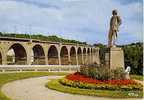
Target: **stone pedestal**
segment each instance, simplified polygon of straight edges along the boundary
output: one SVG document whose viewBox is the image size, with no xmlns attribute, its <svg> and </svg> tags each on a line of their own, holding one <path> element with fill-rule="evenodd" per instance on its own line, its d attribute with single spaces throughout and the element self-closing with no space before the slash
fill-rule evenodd
<svg viewBox="0 0 144 100">
<path fill-rule="evenodd" d="M 105 56 L 105 62 L 106 66 L 107 66 L 111 69 L 115 69 L 119 67 L 123 67 L 124 69 L 124 54 L 122 49 L 118 47 L 110 47 L 112 48 L 108 48 L 106 51 Z"/>
</svg>

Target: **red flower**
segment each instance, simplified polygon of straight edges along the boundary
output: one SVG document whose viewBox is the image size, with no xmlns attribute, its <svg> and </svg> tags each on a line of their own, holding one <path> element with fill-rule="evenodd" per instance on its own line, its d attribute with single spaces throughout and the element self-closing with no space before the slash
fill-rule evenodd
<svg viewBox="0 0 144 100">
<path fill-rule="evenodd" d="M 86 83 L 99 84 L 104 84 L 102 83 L 117 85 L 125 85 L 132 84 L 136 84 L 136 82 L 132 80 L 97 80 L 86 76 L 82 75 L 78 72 L 77 72 L 73 74 L 71 74 L 66 76 L 67 79 L 74 81 L 78 81 Z"/>
</svg>

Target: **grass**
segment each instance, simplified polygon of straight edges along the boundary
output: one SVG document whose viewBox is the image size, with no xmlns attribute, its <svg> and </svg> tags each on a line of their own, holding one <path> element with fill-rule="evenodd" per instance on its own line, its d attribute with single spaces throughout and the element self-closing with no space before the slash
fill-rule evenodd
<svg viewBox="0 0 144 100">
<path fill-rule="evenodd" d="M 143 81 L 143 75 L 130 75 L 131 78 L 134 79 L 138 80 Z"/>
<path fill-rule="evenodd" d="M 116 90 L 118 91 L 106 90 L 102 90 L 86 89 L 75 88 L 73 87 L 65 86 L 59 83 L 59 80 L 53 80 L 49 82 L 48 82 L 46 86 L 47 87 L 51 89 L 66 93 L 77 94 L 84 95 L 95 96 L 104 97 L 119 98 L 142 98 L 143 94 L 142 90 L 141 92 L 139 91 L 120 91 Z"/>
<path fill-rule="evenodd" d="M 0 73 L 0 90 L 2 86 L 7 83 L 13 81 L 27 78 L 34 77 L 42 76 L 53 75 L 65 75 L 69 73 L 60 72 L 56 73 L 58 72 L 22 72 L 20 73 Z M 0 91 L 0 100 L 11 100 L 11 99 L 7 97 Z"/>
</svg>

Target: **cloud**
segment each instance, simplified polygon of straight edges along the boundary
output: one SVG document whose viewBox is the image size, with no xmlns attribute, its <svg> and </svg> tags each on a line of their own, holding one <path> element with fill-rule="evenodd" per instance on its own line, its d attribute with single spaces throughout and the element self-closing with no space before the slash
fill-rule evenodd
<svg viewBox="0 0 144 100">
<path fill-rule="evenodd" d="M 36 6 L 40 8 L 49 8 L 56 9 L 60 9 L 60 7 L 53 3 L 48 1 L 49 0 L 41 0 L 43 1 L 35 0 L 4 0 L 7 1 L 13 1 L 21 3 L 24 3 L 28 5 Z M 54 1 L 55 0 L 53 0 L 53 1 Z"/>
<path fill-rule="evenodd" d="M 13 31 L 17 30 L 17 32 L 26 33 L 30 31 L 33 33 L 42 33 L 46 35 L 52 35 L 52 34 L 71 39 L 77 39 L 81 41 L 85 41 L 89 43 L 93 43 L 98 42 L 107 43 L 107 35 L 109 28 L 109 22 L 111 15 L 111 11 L 114 9 L 118 9 L 118 10 L 123 22 L 121 27 L 120 28 L 118 43 L 120 44 L 129 43 L 137 41 L 141 41 L 142 33 L 142 3 L 137 0 L 131 0 L 133 1 L 127 0 L 98 0 L 63 0 L 10 0 L 1 0 L 0 3 L 0 21 L 2 25 L 0 28 L 1 31 L 15 32 Z"/>
<path fill-rule="evenodd" d="M 112 1 L 118 2 L 123 5 L 126 5 L 134 3 L 142 3 L 144 1 L 142 0 L 114 0 Z"/>
</svg>

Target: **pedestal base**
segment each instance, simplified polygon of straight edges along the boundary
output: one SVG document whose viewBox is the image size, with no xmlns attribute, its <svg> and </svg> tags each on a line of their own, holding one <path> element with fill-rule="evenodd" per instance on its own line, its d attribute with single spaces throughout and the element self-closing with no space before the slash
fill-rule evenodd
<svg viewBox="0 0 144 100">
<path fill-rule="evenodd" d="M 110 69 L 115 69 L 119 67 L 123 67 L 124 69 L 124 54 L 122 49 L 118 47 L 110 47 L 112 48 L 108 48 L 106 53 L 105 54 L 105 62 L 107 66 L 109 66 Z"/>
</svg>

